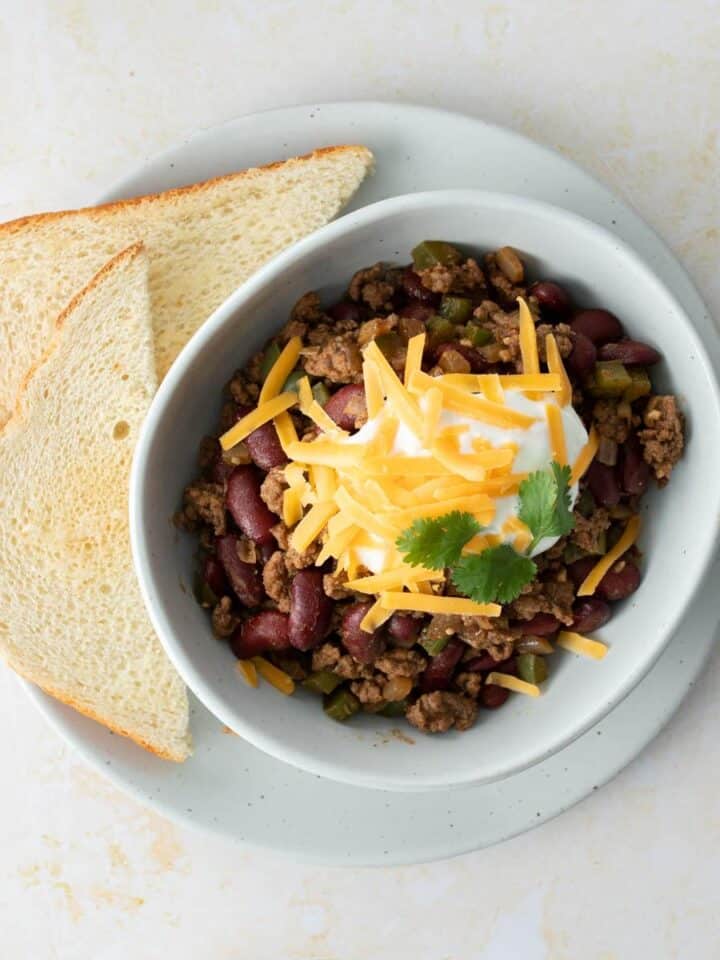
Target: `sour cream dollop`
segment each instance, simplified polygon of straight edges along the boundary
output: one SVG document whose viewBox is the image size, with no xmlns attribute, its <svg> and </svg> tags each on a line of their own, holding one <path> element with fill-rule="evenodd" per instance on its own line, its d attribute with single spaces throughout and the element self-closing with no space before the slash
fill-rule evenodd
<svg viewBox="0 0 720 960">
<path fill-rule="evenodd" d="M 437 431 L 449 426 L 464 425 L 468 428 L 459 438 L 460 453 L 473 453 L 473 439 L 482 438 L 495 447 L 504 447 L 511 443 L 516 445 L 517 450 L 512 469 L 514 473 L 527 473 L 548 469 L 553 457 L 550 433 L 546 416 L 546 404 L 558 402 L 552 393 L 542 394 L 540 399 L 531 399 L 521 390 L 505 389 L 505 405 L 509 408 L 537 419 L 529 428 L 500 428 L 465 415 L 442 409 Z M 568 462 L 573 464 L 588 440 L 588 434 L 572 404 L 560 408 Z M 496 498 L 494 518 L 484 532 L 499 534 L 504 542 L 512 542 L 514 534 L 502 531 L 503 526 L 510 517 L 517 517 L 520 504 L 518 494 Z M 431 456 L 430 452 L 419 437 L 404 423 L 399 424 L 391 453 L 418 457 Z M 378 538 L 378 548 L 358 547 L 358 557 L 361 563 L 373 573 L 382 572 L 385 552 Z M 343 443 L 368 443 L 376 435 L 383 418 L 382 413 L 369 420 L 358 432 L 344 439 Z M 539 542 L 531 555 L 535 556 L 551 548 L 559 538 L 547 536 Z M 578 484 L 571 486 L 571 501 L 574 506 L 578 493 Z"/>
</svg>

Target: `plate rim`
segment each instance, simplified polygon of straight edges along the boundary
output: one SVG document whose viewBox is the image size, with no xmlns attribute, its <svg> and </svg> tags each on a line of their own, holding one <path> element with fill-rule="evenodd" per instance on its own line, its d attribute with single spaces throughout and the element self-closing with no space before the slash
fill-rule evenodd
<svg viewBox="0 0 720 960">
<path fill-rule="evenodd" d="M 682 282 L 683 296 L 677 295 L 675 284 L 670 288 L 690 316 L 716 370 L 719 356 L 717 333 L 706 306 L 690 276 L 655 229 L 626 201 L 581 166 L 545 144 L 538 143 L 520 133 L 460 111 L 445 110 L 441 107 L 379 100 L 360 100 L 302 104 L 273 107 L 232 118 L 220 124 L 198 129 L 178 143 L 167 147 L 142 161 L 134 170 L 117 179 L 110 189 L 104 192 L 102 202 L 126 196 L 142 195 L 128 186 L 141 175 L 150 176 L 153 171 L 193 143 L 269 114 L 297 116 L 321 109 L 347 112 L 361 107 L 405 113 L 422 112 L 495 133 L 499 136 L 533 149 L 572 172 L 607 203 L 617 205 L 617 213 L 627 218 L 626 233 L 640 232 L 642 242 L 640 248 L 630 239 L 625 240 L 655 273 L 652 263 L 658 258 L 677 271 L 676 282 Z M 716 631 L 698 641 L 702 649 L 692 670 L 685 673 L 677 696 L 659 718 L 654 716 L 649 731 L 644 732 L 639 746 L 634 745 L 618 759 L 618 751 L 601 776 L 568 797 L 559 798 L 550 812 L 544 812 L 538 819 L 504 831 L 489 841 L 454 844 L 446 842 L 418 855 L 396 851 L 389 857 L 364 858 L 360 856 L 338 857 L 331 861 L 327 856 L 314 855 L 312 850 L 291 851 L 290 855 L 308 862 L 388 865 L 392 863 L 416 863 L 458 855 L 521 833 L 535 825 L 555 817 L 591 793 L 593 788 L 610 780 L 639 754 L 671 719 L 703 667 L 711 651 Z M 288 854 L 287 849 L 267 842 L 258 843 L 186 814 L 181 809 L 151 795 L 129 777 L 118 772 L 86 736 L 79 735 L 71 723 L 63 723 L 59 704 L 31 685 L 21 681 L 28 694 L 54 729 L 95 769 L 140 802 L 158 810 L 170 819 L 206 833 L 218 835 L 250 849 Z M 703 321 L 699 330 L 694 318 L 702 309 Z M 711 345 L 706 338 L 711 330 L 716 342 Z M 688 297 L 694 301 L 692 311 L 688 305 Z M 565 208 L 578 212 L 575 205 Z"/>
</svg>

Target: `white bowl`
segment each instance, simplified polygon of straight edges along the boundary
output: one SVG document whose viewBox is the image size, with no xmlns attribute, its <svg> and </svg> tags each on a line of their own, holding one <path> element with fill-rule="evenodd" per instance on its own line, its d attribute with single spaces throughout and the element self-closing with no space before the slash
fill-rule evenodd
<svg viewBox="0 0 720 960">
<path fill-rule="evenodd" d="M 223 723 L 256 746 L 285 761 L 315 773 L 362 786 L 398 790 L 422 790 L 496 780 L 542 760 L 579 736 L 626 696 L 658 657 L 692 600 L 713 553 L 720 511 L 720 415 L 717 384 L 701 343 L 677 302 L 632 250 L 607 231 L 565 210 L 512 196 L 465 190 L 407 195 L 374 204 L 334 222 L 276 257 L 229 297 L 189 342 L 162 383 L 144 424 L 135 454 L 130 491 L 131 528 L 135 565 L 149 614 L 165 649 L 190 688 Z M 636 595 L 618 607 L 601 635 L 611 650 L 601 663 L 559 651 L 552 657 L 551 674 L 539 700 L 514 695 L 500 712 L 483 712 L 471 731 L 428 737 L 401 722 L 363 714 L 345 726 L 326 719 L 318 698 L 303 691 L 287 699 L 265 683 L 254 691 L 243 684 L 228 646 L 213 638 L 207 613 L 196 604 L 191 591 L 195 538 L 177 532 L 169 521 L 180 503 L 183 486 L 195 476 L 199 439 L 216 427 L 222 386 L 285 321 L 294 302 L 307 290 L 317 290 L 326 303 L 339 296 L 355 270 L 380 260 L 407 262 L 411 247 L 424 238 L 446 238 L 481 251 L 508 244 L 522 252 L 531 277 L 553 277 L 567 286 L 581 305 L 606 307 L 623 319 L 630 334 L 656 346 L 667 360 L 652 370 L 656 389 L 678 393 L 688 418 L 688 446 L 668 488 L 645 496 L 642 538 L 643 581 Z M 404 735 L 391 735 L 400 725 Z"/>
</svg>

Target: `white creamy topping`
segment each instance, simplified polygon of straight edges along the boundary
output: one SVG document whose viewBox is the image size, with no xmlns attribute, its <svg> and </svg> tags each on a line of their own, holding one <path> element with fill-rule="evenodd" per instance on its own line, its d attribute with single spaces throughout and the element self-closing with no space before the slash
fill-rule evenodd
<svg viewBox="0 0 720 960">
<path fill-rule="evenodd" d="M 531 400 L 522 391 L 505 389 L 505 405 L 509 408 L 536 418 L 536 422 L 528 428 L 500 428 L 461 414 L 443 410 L 440 419 L 440 428 L 464 423 L 469 428 L 460 437 L 460 451 L 467 454 L 473 451 L 472 441 L 477 438 L 487 440 L 493 447 L 501 447 L 511 443 L 516 444 L 518 451 L 512 467 L 513 473 L 528 473 L 547 468 L 552 460 L 552 450 L 545 410 L 546 403 L 556 403 L 555 394 L 542 394 L 540 400 Z M 560 408 L 565 436 L 568 462 L 573 463 L 588 440 L 588 433 L 572 405 Z M 514 494 L 495 499 L 496 512 L 492 523 L 486 528 L 487 532 L 502 535 L 504 542 L 511 542 L 516 534 L 503 534 L 501 528 L 507 519 L 518 516 L 519 496 Z M 405 424 L 400 424 L 391 453 L 416 457 L 429 456 L 430 452 L 419 438 Z M 381 572 L 384 553 L 379 539 L 378 549 L 358 548 L 358 556 L 361 563 L 373 573 Z M 382 418 L 381 414 L 369 420 L 357 433 L 345 439 L 345 443 L 368 443 L 374 436 Z M 551 548 L 559 538 L 548 537 L 541 540 L 533 552 L 533 557 Z M 578 484 L 571 487 L 571 499 L 573 506 L 577 498 Z"/>
</svg>

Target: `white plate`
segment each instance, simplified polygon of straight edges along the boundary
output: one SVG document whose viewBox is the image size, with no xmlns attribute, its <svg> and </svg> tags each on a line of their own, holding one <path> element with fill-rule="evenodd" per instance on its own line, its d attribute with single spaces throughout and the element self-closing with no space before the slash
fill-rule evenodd
<svg viewBox="0 0 720 960">
<path fill-rule="evenodd" d="M 555 756 L 501 782 L 447 792 L 397 794 L 346 786 L 306 774 L 272 759 L 236 737 L 224 733 L 216 720 L 193 699 L 192 722 L 197 751 L 191 761 L 179 766 L 158 761 L 30 686 L 27 690 L 57 730 L 94 766 L 119 785 L 172 818 L 221 833 L 242 843 L 328 864 L 385 864 L 429 861 L 485 846 L 521 832 L 563 811 L 613 776 L 652 739 L 675 710 L 702 667 L 713 642 L 718 618 L 710 588 L 704 589 L 691 614 L 649 675 L 604 721 Z M 562 157 L 519 136 L 470 118 L 420 107 L 372 103 L 345 103 L 278 110 L 247 117 L 205 132 L 156 159 L 117 186 L 107 200 L 162 189 L 335 143 L 362 142 L 374 149 L 378 173 L 359 191 L 354 207 L 403 192 L 466 186 L 526 195 L 566 207 L 612 229 L 638 251 L 680 301 L 703 338 L 716 368 L 720 369 L 720 344 L 707 311 L 679 263 L 640 218 L 606 189 Z M 717 563 L 707 582 L 717 584 Z"/>
</svg>

